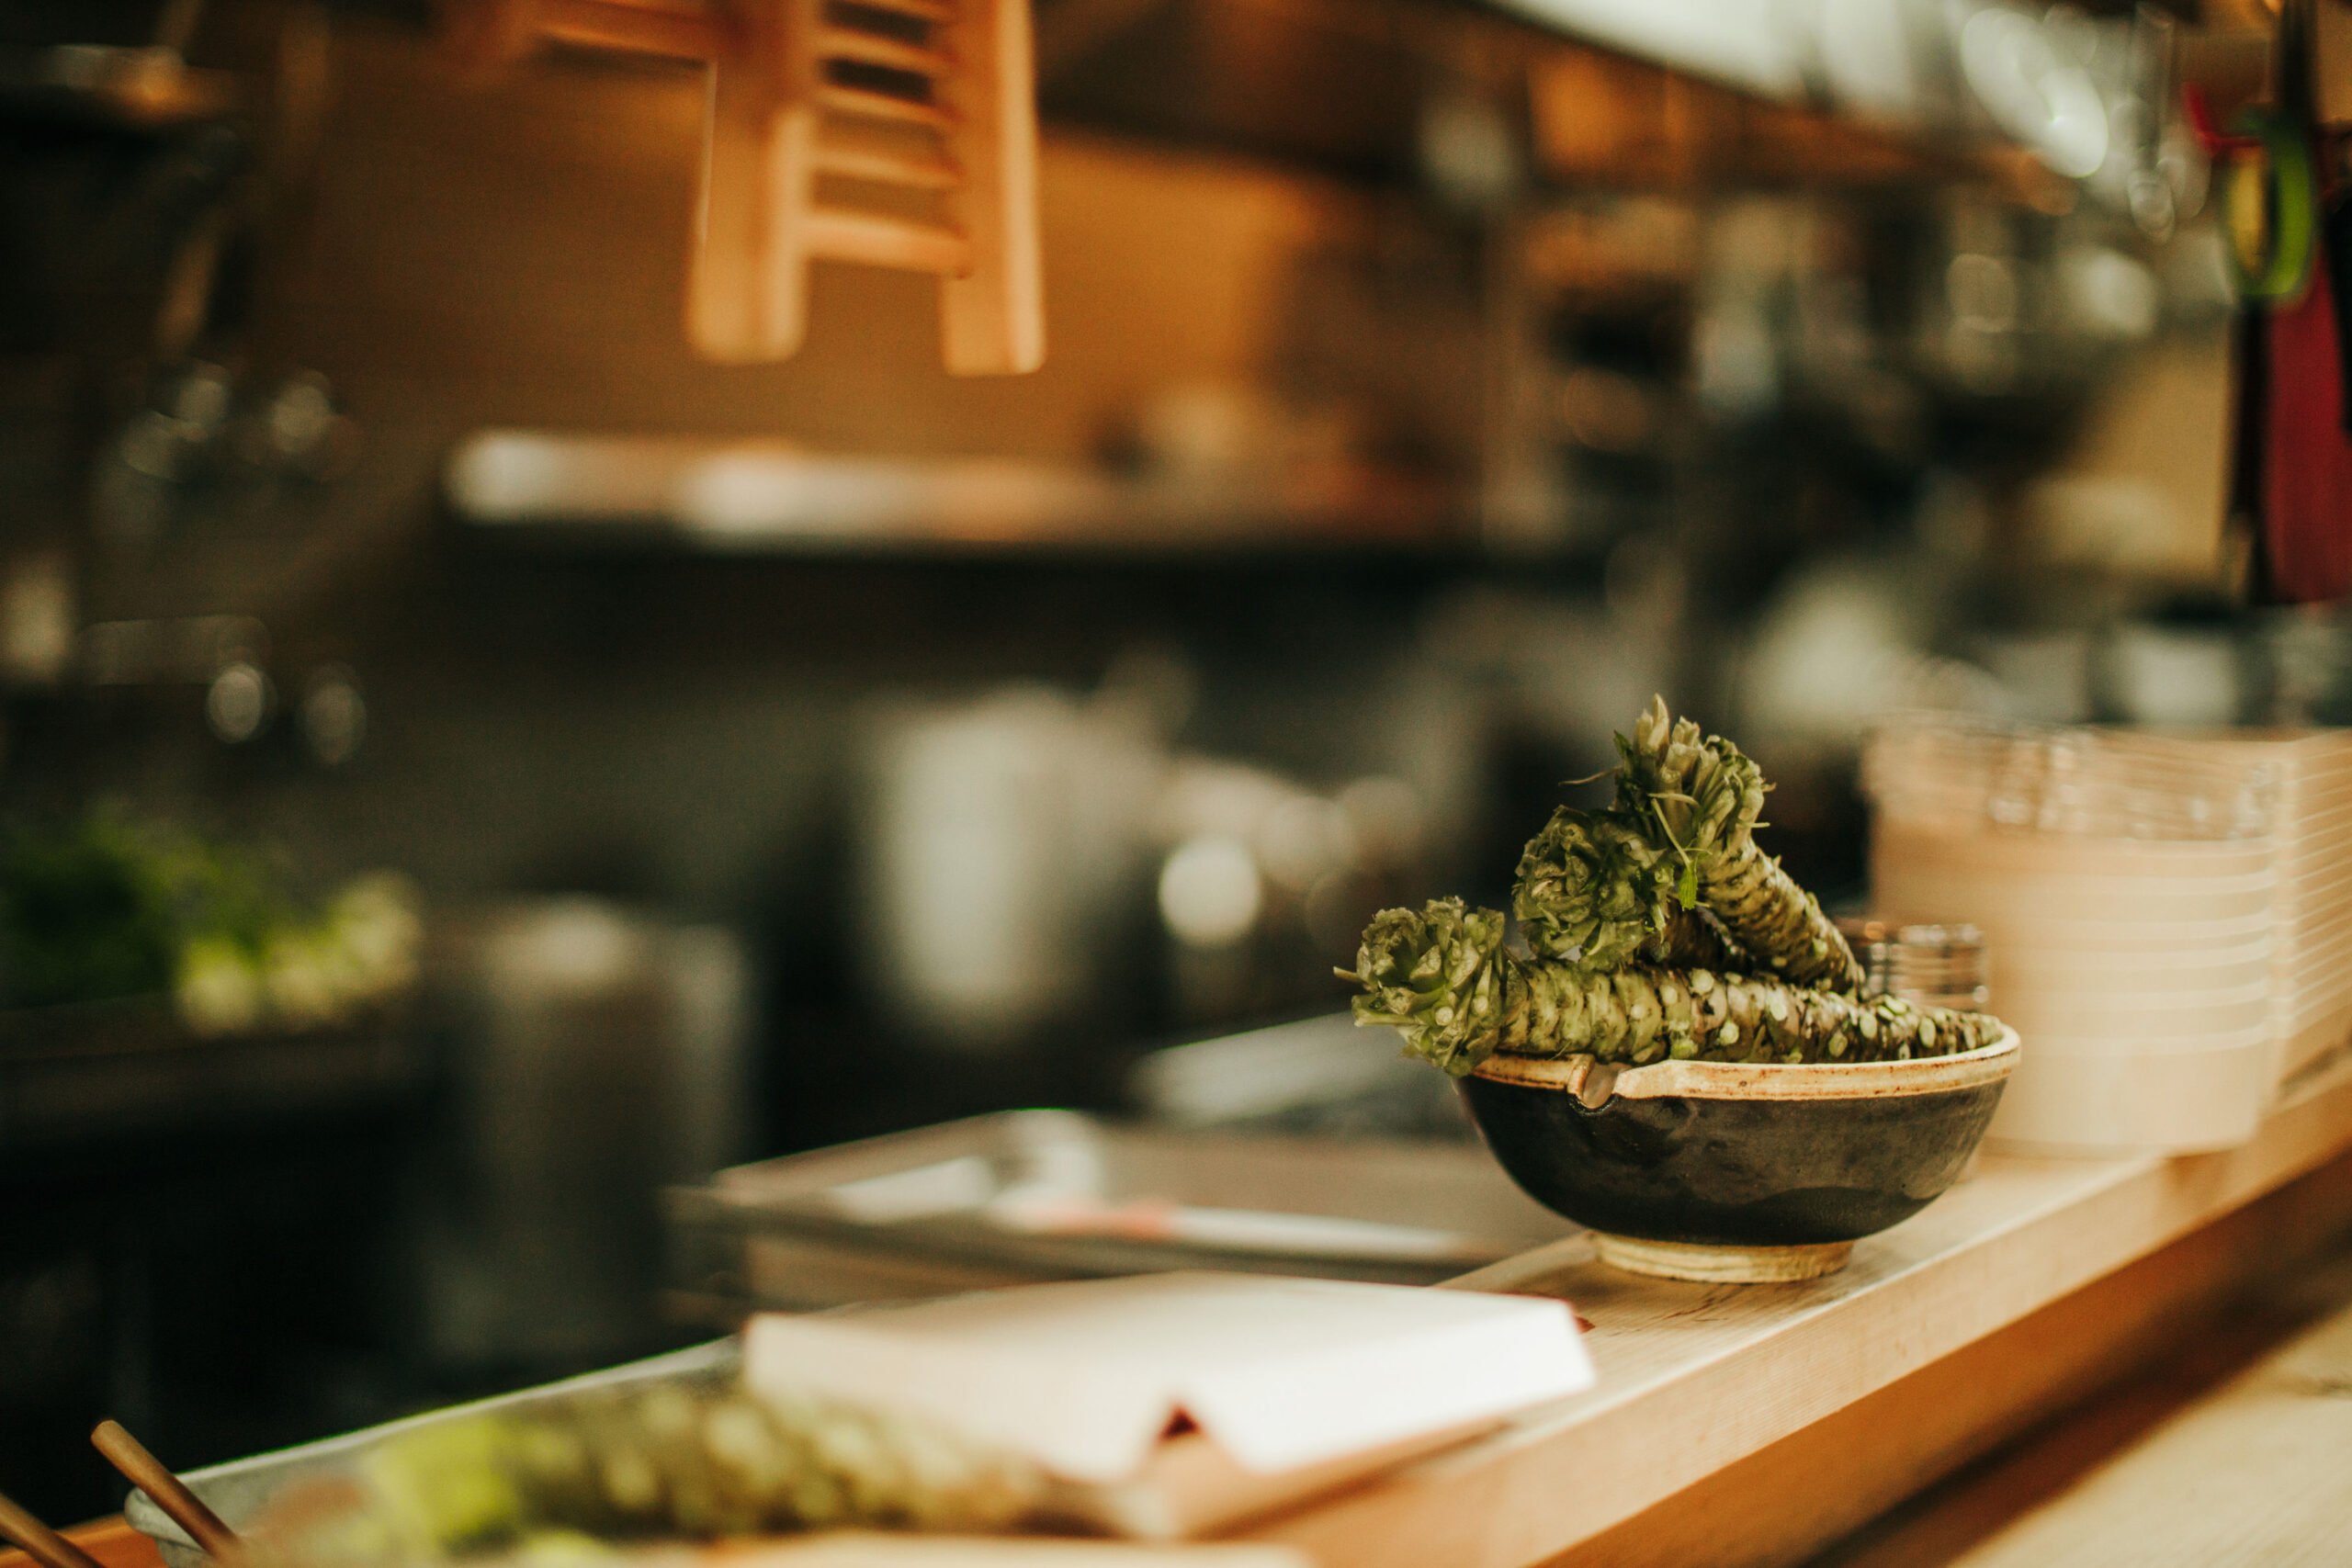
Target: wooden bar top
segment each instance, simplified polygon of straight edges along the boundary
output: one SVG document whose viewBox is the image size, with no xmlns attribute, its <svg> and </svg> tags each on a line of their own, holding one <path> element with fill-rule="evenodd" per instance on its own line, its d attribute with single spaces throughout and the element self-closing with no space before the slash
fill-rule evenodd
<svg viewBox="0 0 2352 1568">
<path fill-rule="evenodd" d="M 1453 1287 L 1560 1296 L 1590 1322 L 1597 1388 L 1521 1416 L 1501 1432 L 1242 1533 L 1297 1546 L 1330 1568 L 1513 1568 L 1556 1560 L 1613 1564 L 1788 1561 L 1854 1528 L 2118 1367 L 2135 1341 L 2215 1301 L 2352 1217 L 2352 1082 L 2341 1069 L 2272 1116 L 2254 1142 L 2229 1152 L 2168 1158 L 2049 1159 L 1985 1155 L 1976 1173 L 1911 1221 L 1860 1244 L 1845 1271 L 1800 1285 L 1708 1285 L 1637 1278 L 1598 1264 L 1588 1238 L 1573 1237 L 1461 1278 Z"/>
<path fill-rule="evenodd" d="M 130 1526 L 119 1515 L 58 1531 L 106 1568 L 164 1568 L 154 1541 Z M 0 1551 L 0 1568 L 37 1568 L 30 1558 L 21 1551 Z"/>
<path fill-rule="evenodd" d="M 1598 1264 L 1588 1237 L 1573 1236 L 1451 1281 L 1450 1287 L 1558 1296 L 1586 1318 L 1600 1382 L 1589 1393 L 1524 1414 L 1497 1433 L 1238 1532 L 1239 1539 L 1295 1546 L 1325 1568 L 1728 1567 L 1794 1561 L 1870 1520 L 2007 1437 L 2108 1382 L 2267 1274 L 2289 1268 L 2352 1224 L 2352 1068 L 2340 1069 L 2272 1116 L 2254 1142 L 2233 1151 L 2171 1158 L 2052 1159 L 1986 1154 L 1977 1172 L 1911 1221 L 1858 1245 L 1850 1266 L 1823 1280 L 1773 1286 L 1708 1285 L 1638 1278 Z M 151 1543 L 115 1519 L 68 1532 L 107 1568 L 161 1568 Z M 20 1554 L 5 1553 L 0 1568 L 29 1568 Z"/>
</svg>

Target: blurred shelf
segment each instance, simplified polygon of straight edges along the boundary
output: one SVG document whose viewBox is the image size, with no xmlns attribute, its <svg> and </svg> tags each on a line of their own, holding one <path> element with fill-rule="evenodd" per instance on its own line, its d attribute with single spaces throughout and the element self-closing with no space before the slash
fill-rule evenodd
<svg viewBox="0 0 2352 1568">
<path fill-rule="evenodd" d="M 460 441 L 446 463 L 443 490 L 452 513 L 475 535 L 559 548 L 630 548 L 726 556 L 846 558 L 1038 554 L 1137 556 L 1337 551 L 1436 552 L 1466 548 L 1473 537 L 1466 491 L 1430 479 L 1353 464 L 1280 475 L 1149 479 L 1088 466 L 1004 458 L 854 457 L 811 453 L 776 443 L 487 430 Z"/>
<path fill-rule="evenodd" d="M 42 1153 L 74 1145 L 248 1128 L 257 1123 L 399 1104 L 421 1092 L 429 1076 L 422 1045 L 388 1018 L 348 1029 L 200 1038 L 187 1032 L 164 1001 L 133 1000 L 0 1013 L 0 1157 Z"/>
<path fill-rule="evenodd" d="M 2072 203 L 2067 180 L 2034 159 L 2086 175 L 2105 161 L 2107 107 L 2149 85 L 2132 74 L 2156 56 L 2155 25 L 2107 17 L 2070 30 L 2021 9 L 1984 6 L 1930 8 L 1888 1 L 1810 9 L 1741 0 L 1430 0 L 1377 8 L 1331 0 L 1036 0 L 1037 73 L 1041 107 L 1049 119 L 1184 145 L 1212 146 L 1360 180 L 1416 186 L 1446 180 L 1430 148 L 1432 106 L 1482 100 L 1498 128 L 1533 114 L 1535 168 L 1498 172 L 1499 188 L 1528 174 L 1563 188 L 1757 183 L 1984 184 L 2030 204 Z M 1573 122 L 1566 141 L 1601 155 L 1562 158 L 1549 120 Z"/>
</svg>

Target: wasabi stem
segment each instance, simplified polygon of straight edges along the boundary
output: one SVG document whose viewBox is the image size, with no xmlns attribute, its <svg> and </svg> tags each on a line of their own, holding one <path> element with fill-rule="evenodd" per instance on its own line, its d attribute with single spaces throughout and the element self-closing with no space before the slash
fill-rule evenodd
<svg viewBox="0 0 2352 1568">
<path fill-rule="evenodd" d="M 1655 698 L 1629 737 L 1617 738 L 1622 761 L 1613 816 L 1642 832 L 1672 871 L 1676 901 L 1686 910 L 1703 905 L 1757 964 L 1799 985 L 1858 992 L 1864 976 L 1842 934 L 1818 906 L 1753 840 L 1768 786 L 1755 762 L 1720 735 L 1702 738 L 1694 722 L 1671 720 L 1662 698 Z"/>
<path fill-rule="evenodd" d="M 1563 807 L 1526 846 L 1518 868 L 1511 910 L 1535 954 L 1590 972 L 1607 973 L 1636 962 L 1666 967 L 1742 967 L 1741 958 L 1702 910 L 1683 908 L 1674 896 L 1675 869 L 1644 834 L 1610 813 L 1589 814 Z"/>
<path fill-rule="evenodd" d="M 1422 910 L 1391 909 L 1377 914 L 1363 934 L 1355 971 L 1336 971 L 1341 977 L 1359 982 L 1369 995 L 1354 1001 L 1358 1023 L 1391 1023 L 1406 1031 L 1408 1048 L 1457 1077 L 1466 1074 L 1493 1049 L 1505 1002 L 1501 946 L 1507 919 L 1498 911 L 1468 909 L 1458 897 L 1431 900 Z"/>
<path fill-rule="evenodd" d="M 853 1528 L 994 1533 L 1017 1528 L 1041 1506 L 1046 1479 L 1028 1461 L 916 1419 L 814 1396 L 767 1398 L 718 1380 L 676 1380 L 635 1390 L 580 1393 L 550 1404 L 423 1425 L 367 1454 L 342 1498 L 256 1521 L 256 1568 L 407 1568 L 489 1551 L 574 1548 L 594 1541 L 676 1537 L 705 1540 L 795 1530 Z"/>
</svg>

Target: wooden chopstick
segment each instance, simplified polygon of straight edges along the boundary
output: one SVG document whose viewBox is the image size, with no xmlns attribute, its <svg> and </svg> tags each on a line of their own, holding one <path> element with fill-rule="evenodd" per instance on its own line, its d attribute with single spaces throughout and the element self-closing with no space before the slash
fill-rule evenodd
<svg viewBox="0 0 2352 1568">
<path fill-rule="evenodd" d="M 92 1433 L 92 1444 L 128 1479 L 145 1492 L 160 1509 L 180 1526 L 209 1556 L 224 1561 L 239 1561 L 243 1556 L 242 1540 L 212 1510 L 118 1423 L 110 1419 L 101 1423 Z"/>
<path fill-rule="evenodd" d="M 95 1559 L 5 1495 L 0 1495 L 0 1533 L 45 1568 L 101 1568 Z"/>
</svg>

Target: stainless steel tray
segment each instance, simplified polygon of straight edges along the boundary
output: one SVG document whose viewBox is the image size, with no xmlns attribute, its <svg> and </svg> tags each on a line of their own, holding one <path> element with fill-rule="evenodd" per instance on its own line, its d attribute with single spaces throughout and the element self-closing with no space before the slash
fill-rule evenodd
<svg viewBox="0 0 2352 1568">
<path fill-rule="evenodd" d="M 1119 1125 L 1063 1110 L 996 1114 L 733 1168 L 707 1186 L 671 1193 L 673 1309 L 694 1320 L 729 1325 L 751 1309 L 809 1310 L 861 1301 L 905 1299 L 1016 1282 L 1204 1268 L 1408 1283 L 1431 1283 L 1568 1233 L 1572 1227 L 1521 1193 L 1479 1145 L 1282 1137 Z M 1008 1200 L 1053 1215 L 1057 1198 L 1078 1229 L 1005 1223 Z"/>
<path fill-rule="evenodd" d="M 740 1364 L 740 1344 L 729 1338 L 552 1383 L 405 1418 L 325 1439 L 188 1472 L 182 1479 L 234 1529 L 247 1527 L 286 1484 L 345 1473 L 373 1448 L 398 1434 L 490 1411 L 516 1409 L 592 1390 L 623 1387 L 666 1379 L 730 1375 Z M 211 1561 L 141 1491 L 133 1490 L 124 1510 L 130 1525 L 154 1540 L 168 1568 L 200 1568 Z"/>
<path fill-rule="evenodd" d="M 1520 1193 L 1481 1147 L 1427 1143 L 1274 1137 L 1123 1126 L 1058 1110 L 990 1115 L 733 1168 L 706 1186 L 669 1195 L 684 1258 L 695 1266 L 678 1296 L 697 1313 L 730 1323 L 758 1306 L 809 1310 L 1035 1280 L 1202 1268 L 1427 1283 L 1566 1234 L 1571 1227 Z M 390 1436 L 435 1423 L 649 1380 L 731 1373 L 741 1356 L 731 1337 L 606 1371 L 195 1472 L 184 1478 L 233 1529 L 250 1523 L 283 1485 L 344 1472 Z M 1110 1208 L 1152 1199 L 1180 1209 L 1275 1217 L 1273 1235 L 1255 1235 L 1250 1246 L 1124 1236 L 1028 1234 L 989 1222 L 982 1205 L 1010 1190 L 1077 1198 Z M 125 1511 L 133 1526 L 156 1540 L 169 1568 L 200 1568 L 208 1560 L 141 1493 L 132 1493 Z M 1397 1258 L 1395 1244 L 1430 1232 L 1461 1243 L 1444 1257 Z M 1285 1220 L 1303 1220 L 1322 1245 L 1308 1253 L 1281 1248 Z"/>
</svg>

